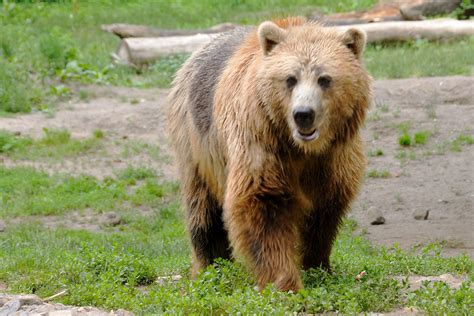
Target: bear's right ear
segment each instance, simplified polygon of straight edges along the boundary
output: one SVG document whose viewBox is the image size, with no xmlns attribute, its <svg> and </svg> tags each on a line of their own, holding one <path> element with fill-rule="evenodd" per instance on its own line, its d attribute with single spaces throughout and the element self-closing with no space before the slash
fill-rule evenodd
<svg viewBox="0 0 474 316">
<path fill-rule="evenodd" d="M 284 40 L 286 36 L 286 31 L 278 26 L 274 23 L 269 21 L 264 21 L 266 22 L 261 23 L 259 27 L 257 32 L 260 45 L 265 55 L 267 55 L 273 48 Z"/>
</svg>

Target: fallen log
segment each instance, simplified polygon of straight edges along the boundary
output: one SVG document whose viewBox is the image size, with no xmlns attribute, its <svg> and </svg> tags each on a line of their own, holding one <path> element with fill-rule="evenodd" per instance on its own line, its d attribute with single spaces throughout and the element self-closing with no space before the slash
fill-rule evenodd
<svg viewBox="0 0 474 316">
<path fill-rule="evenodd" d="M 466 36 L 470 36 L 474 35 L 474 20 L 461 21 L 452 19 L 433 19 L 435 20 L 413 21 L 389 22 L 361 24 L 349 26 L 337 26 L 333 28 L 343 31 L 351 27 L 356 27 L 366 32 L 368 42 L 385 42 L 404 41 L 422 39 L 434 40 L 447 39 L 451 39 Z"/>
<path fill-rule="evenodd" d="M 187 36 L 199 34 L 210 34 L 223 32 L 228 31 L 237 27 L 237 24 L 227 23 L 219 24 L 207 29 L 187 30 L 178 29 L 174 30 L 166 29 L 156 28 L 140 25 L 118 23 L 116 24 L 112 24 L 102 25 L 101 28 L 104 31 L 114 34 L 121 38 L 140 37 L 160 37 L 183 36 Z"/>
<path fill-rule="evenodd" d="M 217 34 L 199 34 L 188 36 L 160 37 L 134 38 L 124 38 L 120 43 L 115 53 L 112 54 L 112 57 L 116 63 L 123 64 L 139 68 L 155 60 L 161 56 L 166 55 L 182 53 L 192 53 L 209 42 L 221 32 Z"/>
<path fill-rule="evenodd" d="M 312 13 L 307 17 L 311 20 L 322 20 L 328 25 L 340 25 L 357 24 L 392 21 L 417 20 L 424 20 L 426 16 L 432 16 L 449 13 L 455 10 L 460 5 L 460 0 L 386 0 L 382 0 L 371 9 L 350 12 L 338 13 L 325 16 L 318 11 Z"/>
<path fill-rule="evenodd" d="M 421 39 L 435 40 L 442 39 L 449 39 L 458 37 L 474 35 L 474 20 L 461 21 L 450 19 L 435 19 L 437 20 L 393 22 L 372 23 L 352 25 L 336 26 L 332 27 L 342 32 L 353 27 L 361 29 L 367 33 L 367 42 L 403 41 Z M 140 67 L 155 60 L 161 56 L 169 54 L 184 53 L 191 53 L 209 42 L 219 34 L 198 34 L 190 36 L 161 37 L 153 38 L 126 38 L 122 40 L 117 50 L 112 56 L 116 62 L 133 66 Z"/>
</svg>

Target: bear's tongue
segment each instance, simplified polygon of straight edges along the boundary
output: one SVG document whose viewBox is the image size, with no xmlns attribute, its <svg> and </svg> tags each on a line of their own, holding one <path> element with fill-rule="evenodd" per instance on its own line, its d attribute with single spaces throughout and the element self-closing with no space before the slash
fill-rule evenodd
<svg viewBox="0 0 474 316">
<path fill-rule="evenodd" d="M 319 136 L 319 131 L 320 130 L 316 129 L 309 133 L 305 133 L 301 132 L 298 130 L 295 131 L 296 137 L 304 141 L 311 141 L 317 139 Z"/>
</svg>

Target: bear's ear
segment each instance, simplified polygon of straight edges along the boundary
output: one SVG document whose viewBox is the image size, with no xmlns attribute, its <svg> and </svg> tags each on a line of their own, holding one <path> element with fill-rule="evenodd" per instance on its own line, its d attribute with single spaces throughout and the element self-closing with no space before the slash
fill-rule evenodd
<svg viewBox="0 0 474 316">
<path fill-rule="evenodd" d="M 286 35 L 286 31 L 275 24 L 275 23 L 268 21 L 261 23 L 259 27 L 257 32 L 260 45 L 265 55 L 266 55 L 277 45 L 285 39 Z"/>
<path fill-rule="evenodd" d="M 343 35 L 343 41 L 346 46 L 353 52 L 357 59 L 360 59 L 361 56 L 365 47 L 366 41 L 366 36 L 365 32 L 359 29 L 353 28 L 349 28 Z"/>
</svg>

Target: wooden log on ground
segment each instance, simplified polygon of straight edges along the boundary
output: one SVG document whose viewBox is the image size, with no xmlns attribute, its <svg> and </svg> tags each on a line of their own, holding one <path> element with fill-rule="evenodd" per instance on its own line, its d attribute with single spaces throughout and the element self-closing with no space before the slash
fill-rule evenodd
<svg viewBox="0 0 474 316">
<path fill-rule="evenodd" d="M 448 39 L 465 36 L 470 36 L 474 35 L 474 20 L 461 21 L 450 19 L 434 19 L 436 20 L 390 22 L 337 26 L 332 26 L 336 29 L 342 32 L 352 27 L 361 29 L 367 33 L 367 38 L 368 42 L 406 41 L 408 40 L 425 39 L 431 40 Z M 191 53 L 209 42 L 219 34 L 196 34 L 198 35 L 186 36 L 147 38 L 127 38 L 122 40 L 117 50 L 112 56 L 119 63 L 140 67 L 157 59 L 158 57 L 169 54 L 184 53 Z"/>
<path fill-rule="evenodd" d="M 449 13 L 455 10 L 460 4 L 460 0 L 415 0 L 408 3 L 404 3 L 400 5 L 400 12 L 405 20 L 421 20 L 428 16 L 432 16 Z"/>
<path fill-rule="evenodd" d="M 126 38 L 122 39 L 115 53 L 112 54 L 112 58 L 118 63 L 138 67 L 145 65 L 155 60 L 161 56 L 182 53 L 192 53 L 209 42 L 221 32 L 217 34 L 199 34 L 188 36 L 160 37 L 132 38 Z"/>
<path fill-rule="evenodd" d="M 210 28 L 206 29 L 188 30 L 179 30 L 181 29 L 173 30 L 156 28 L 140 25 L 118 23 L 116 24 L 112 24 L 102 25 L 101 28 L 104 31 L 114 34 L 121 38 L 140 37 L 160 37 L 183 36 L 187 36 L 199 34 L 210 34 L 223 32 L 228 31 L 237 27 L 237 24 L 227 23 L 219 24 Z"/>
<path fill-rule="evenodd" d="M 325 16 L 316 10 L 307 17 L 311 20 L 321 20 L 330 25 L 340 25 L 357 24 L 392 21 L 415 20 L 424 20 L 426 16 L 431 16 L 449 13 L 455 10 L 460 5 L 460 0 L 386 0 L 382 0 L 376 5 L 370 9 L 350 12 L 338 13 Z"/>
<path fill-rule="evenodd" d="M 461 21 L 452 19 L 433 19 L 435 20 L 415 21 L 387 22 L 381 23 L 372 23 L 349 26 L 337 26 L 336 29 L 343 31 L 350 27 L 356 27 L 366 32 L 368 42 L 383 42 L 404 41 L 420 39 L 436 40 L 445 39 L 451 39 L 461 37 L 474 35 L 474 20 Z"/>
</svg>

